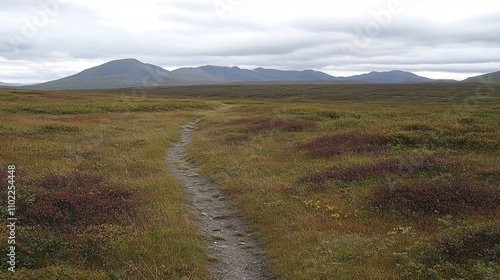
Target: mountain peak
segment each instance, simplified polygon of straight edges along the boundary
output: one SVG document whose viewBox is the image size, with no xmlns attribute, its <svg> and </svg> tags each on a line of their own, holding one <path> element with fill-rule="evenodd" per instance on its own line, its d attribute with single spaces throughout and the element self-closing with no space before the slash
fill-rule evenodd
<svg viewBox="0 0 500 280">
<path fill-rule="evenodd" d="M 125 58 L 123 59 L 119 59 L 110 61 L 107 63 L 122 62 L 137 62 L 143 64 L 142 62 L 134 58 Z"/>
<path fill-rule="evenodd" d="M 420 76 L 410 72 L 399 70 L 394 70 L 390 71 L 380 72 L 374 71 L 366 74 L 356 75 L 345 79 L 352 80 L 380 83 L 402 83 L 425 82 L 429 82 L 433 80 L 431 79 Z"/>
<path fill-rule="evenodd" d="M 98 66 L 90 68 L 71 76 L 57 80 L 32 86 L 32 88 L 50 90 L 81 90 L 106 89 L 132 87 L 136 87 L 155 86 L 163 84 L 169 79 L 170 72 L 160 67 L 144 63 L 136 59 L 130 58 L 127 59 L 113 60 Z"/>
</svg>

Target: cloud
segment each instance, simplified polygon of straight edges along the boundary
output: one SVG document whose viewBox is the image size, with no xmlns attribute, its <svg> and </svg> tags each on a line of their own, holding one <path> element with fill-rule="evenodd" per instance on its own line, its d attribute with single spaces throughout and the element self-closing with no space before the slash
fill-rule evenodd
<svg viewBox="0 0 500 280">
<path fill-rule="evenodd" d="M 354 0 L 347 2 L 284 0 L 266 1 L 260 0 L 144 0 L 139 2 L 111 0 L 43 0 L 37 1 L 20 0 L 0 3 L 0 58 L 3 68 L 0 72 L 0 82 L 39 82 L 62 77 L 113 59 L 132 57 L 170 69 L 184 66 L 221 65 L 255 68 L 261 66 L 282 69 L 313 69 L 326 71 L 334 75 L 380 70 L 398 69 L 434 73 L 440 72 L 464 78 L 469 74 L 490 72 L 500 70 L 500 37 L 496 36 L 500 28 L 500 8 L 494 1 L 477 0 L 472 3 L 458 3 L 453 1 L 367 0 Z M 390 6 L 397 4 L 398 12 L 391 11 Z"/>
</svg>

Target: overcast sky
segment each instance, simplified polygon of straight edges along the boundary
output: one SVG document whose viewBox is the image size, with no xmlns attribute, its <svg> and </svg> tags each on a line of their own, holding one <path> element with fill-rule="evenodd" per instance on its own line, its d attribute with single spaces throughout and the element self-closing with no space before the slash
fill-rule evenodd
<svg viewBox="0 0 500 280">
<path fill-rule="evenodd" d="M 171 70 L 181 67 L 195 67 L 205 65 L 236 66 L 252 69 L 259 67 L 292 70 L 315 69 L 337 76 L 344 76 L 374 71 L 403 70 L 433 78 L 447 78 L 462 79 L 471 76 L 500 70 L 500 5 L 497 0 L 454 1 L 446 0 L 354 0 L 344 1 L 310 0 L 166 0 L 6 0 L 0 2 L 0 81 L 27 83 L 47 81 L 67 76 L 114 59 L 133 58 Z"/>
</svg>

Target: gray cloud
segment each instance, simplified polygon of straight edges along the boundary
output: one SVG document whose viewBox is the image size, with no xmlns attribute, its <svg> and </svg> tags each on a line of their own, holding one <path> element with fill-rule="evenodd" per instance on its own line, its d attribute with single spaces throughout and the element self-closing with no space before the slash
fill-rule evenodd
<svg viewBox="0 0 500 280">
<path fill-rule="evenodd" d="M 44 0 L 38 1 L 19 0 L 0 4 L 2 23 L 0 27 L 0 64 L 7 66 L 0 73 L 0 81 L 11 82 L 45 81 L 77 72 L 95 63 L 127 57 L 133 57 L 171 69 L 180 66 L 221 65 L 235 65 L 252 68 L 261 66 L 283 69 L 312 69 L 323 70 L 335 75 L 351 72 L 400 69 L 404 70 L 451 73 L 464 78 L 467 74 L 500 71 L 500 39 L 497 35 L 500 30 L 500 9 L 490 8 L 470 16 L 444 22 L 413 12 L 411 5 L 407 5 L 402 13 L 391 15 L 387 22 L 378 22 L 373 13 L 383 13 L 388 1 L 354 1 L 352 7 L 345 4 L 334 7 L 331 2 L 319 1 L 309 4 L 299 0 L 283 2 L 211 0 L 149 0 L 132 7 L 128 3 L 117 1 Z M 230 5 L 228 11 L 221 16 L 214 5 L 218 1 Z"/>
</svg>

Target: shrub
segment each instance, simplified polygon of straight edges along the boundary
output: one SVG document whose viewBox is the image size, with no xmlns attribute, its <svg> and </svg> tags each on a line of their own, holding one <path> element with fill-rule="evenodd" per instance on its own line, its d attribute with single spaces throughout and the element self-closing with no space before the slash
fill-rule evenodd
<svg viewBox="0 0 500 280">
<path fill-rule="evenodd" d="M 89 226 L 84 232 L 77 234 L 77 241 L 75 245 L 79 254 L 80 254 L 86 265 L 91 266 L 100 265 L 98 266 L 105 267 L 111 265 L 116 264 L 114 258 L 120 247 L 120 244 L 123 244 L 125 239 L 126 229 L 117 225 L 104 224 L 97 226 Z"/>
<path fill-rule="evenodd" d="M 410 124 L 403 126 L 403 130 L 408 131 L 432 131 L 433 129 L 432 127 L 426 124 L 418 123 L 414 123 Z"/>
<path fill-rule="evenodd" d="M 242 119 L 238 119 L 227 122 L 227 125 L 239 125 L 246 124 L 244 125 L 249 124 L 256 120 L 254 120 L 243 118 Z"/>
<path fill-rule="evenodd" d="M 53 264 L 55 260 L 67 255 L 70 249 L 65 241 L 63 236 L 51 232 L 51 231 L 40 226 L 22 226 L 17 228 L 17 238 L 16 242 L 18 246 L 16 247 L 17 262 L 16 266 L 26 268 L 41 268 Z M 1 263 L 6 265 L 6 261 Z"/>
<path fill-rule="evenodd" d="M 305 144 L 299 146 L 298 149 L 307 151 L 311 156 L 320 157 L 328 157 L 348 153 L 366 153 L 375 152 L 383 149 L 383 145 L 386 143 L 386 139 L 383 135 L 377 134 L 344 133 L 335 135 L 323 136 L 315 139 Z"/>
<path fill-rule="evenodd" d="M 319 172 L 316 172 L 302 178 L 299 182 L 308 183 L 321 183 L 330 180 L 339 180 L 350 181 L 362 179 L 371 176 L 376 176 L 392 174 L 411 175 L 421 172 L 441 169 L 443 163 L 439 156 L 440 155 L 425 154 L 418 156 L 412 155 L 404 157 L 387 159 L 386 160 L 371 164 L 366 164 L 349 167 L 343 170 L 331 170 Z"/>
<path fill-rule="evenodd" d="M 40 132 L 45 133 L 70 133 L 79 132 L 79 128 L 78 127 L 62 125 L 48 125 L 41 128 L 40 127 Z"/>
<path fill-rule="evenodd" d="M 489 221 L 476 224 L 466 225 L 447 230 L 434 238 L 430 242 L 416 245 L 410 249 L 410 255 L 396 260 L 399 264 L 400 272 L 404 279 L 498 279 L 500 268 L 498 265 L 500 258 L 500 221 Z"/>
<path fill-rule="evenodd" d="M 424 139 L 422 135 L 415 134 L 415 133 L 402 132 L 399 132 L 389 135 L 388 140 L 388 144 L 396 146 L 416 146 L 421 145 L 427 142 L 428 141 Z"/>
<path fill-rule="evenodd" d="M 445 233 L 434 240 L 432 246 L 435 247 L 440 254 L 445 260 L 457 263 L 465 263 L 470 260 L 480 260 L 488 262 L 500 260 L 500 221 L 491 221 L 475 225 L 458 228 Z"/>
<path fill-rule="evenodd" d="M 123 185 L 104 183 L 102 177 L 98 175 L 76 172 L 69 175 L 64 175 L 48 174 L 40 180 L 32 182 L 27 188 L 38 189 L 38 191 L 34 191 L 35 199 L 31 201 L 19 201 L 19 206 L 20 219 L 24 224 L 31 225 L 38 225 L 52 228 L 53 230 L 67 232 L 93 225 L 118 222 L 124 213 L 131 213 L 139 203 L 135 198 L 135 192 Z"/>
<path fill-rule="evenodd" d="M 373 196 L 373 206 L 377 208 L 386 209 L 393 209 L 405 213 L 420 212 L 424 213 L 455 214 L 469 210 L 491 210 L 500 208 L 500 189 L 475 182 L 468 179 L 459 179 L 448 182 L 434 181 L 418 184 L 414 184 L 398 186 L 394 184 L 390 183 L 382 185 L 375 190 Z"/>
<path fill-rule="evenodd" d="M 499 184 L 500 184 L 500 171 L 496 170 L 491 170 L 493 171 L 487 171 L 481 172 L 476 174 L 476 178 L 480 179 L 481 180 L 487 180 L 492 183 Z"/>
<path fill-rule="evenodd" d="M 333 120 L 338 119 L 342 117 L 342 114 L 338 113 L 339 112 L 329 111 L 321 111 L 323 112 L 319 112 L 318 115 L 325 118 Z"/>
<path fill-rule="evenodd" d="M 245 132 L 250 132 L 255 133 L 273 130 L 288 131 L 286 132 L 300 131 L 309 128 L 314 127 L 314 122 L 307 120 L 301 120 L 290 118 L 274 118 L 272 119 L 262 119 L 250 121 L 246 124 L 246 127 L 242 130 Z"/>
<path fill-rule="evenodd" d="M 105 178 L 101 175 L 93 173 L 88 173 L 76 171 L 70 174 L 63 174 L 49 173 L 41 178 L 31 182 L 27 182 L 28 185 L 33 186 L 40 187 L 47 190 L 66 188 L 72 186 L 89 186 L 98 184 L 104 182 Z"/>
<path fill-rule="evenodd" d="M 231 135 L 226 137 L 225 140 L 226 142 L 231 143 L 247 141 L 251 140 L 249 139 L 251 138 L 247 135 L 241 134 L 237 134 L 239 135 Z"/>
</svg>

